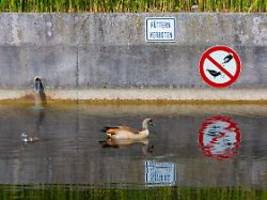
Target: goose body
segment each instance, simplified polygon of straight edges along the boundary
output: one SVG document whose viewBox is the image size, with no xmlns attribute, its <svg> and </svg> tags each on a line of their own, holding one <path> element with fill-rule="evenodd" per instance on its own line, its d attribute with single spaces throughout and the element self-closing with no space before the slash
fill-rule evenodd
<svg viewBox="0 0 267 200">
<path fill-rule="evenodd" d="M 137 130 L 127 126 L 112 126 L 104 127 L 103 131 L 105 132 L 108 138 L 117 139 L 129 140 L 128 139 L 134 140 L 138 140 L 146 138 L 149 136 L 149 126 L 152 125 L 152 120 L 149 118 L 145 118 L 147 119 L 144 119 L 142 124 L 142 128 L 141 130 Z"/>
</svg>

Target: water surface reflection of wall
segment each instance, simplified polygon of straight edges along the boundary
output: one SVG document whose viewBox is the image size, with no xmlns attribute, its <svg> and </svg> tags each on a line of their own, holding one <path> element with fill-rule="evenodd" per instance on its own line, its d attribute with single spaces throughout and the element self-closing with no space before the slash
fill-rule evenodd
<svg viewBox="0 0 267 200">
<path fill-rule="evenodd" d="M 5 184 L 55 183 L 80 184 L 93 184 L 128 183 L 145 184 L 144 176 L 145 172 L 144 165 L 144 160 L 155 160 L 159 162 L 171 162 L 176 164 L 176 185 L 191 186 L 217 186 L 222 185 L 226 186 L 239 185 L 267 185 L 266 175 L 267 171 L 266 158 L 267 144 L 266 130 L 267 118 L 263 116 L 253 116 L 231 115 L 239 127 L 242 133 L 242 143 L 237 155 L 231 159 L 225 160 L 218 160 L 204 156 L 198 145 L 198 133 L 201 122 L 211 115 L 207 114 L 186 115 L 178 114 L 171 114 L 149 115 L 155 120 L 156 124 L 149 139 L 150 144 L 154 144 L 154 150 L 152 154 L 143 154 L 142 145 L 137 144 L 128 148 L 114 149 L 102 148 L 98 141 L 105 137 L 99 130 L 105 125 L 121 123 L 139 127 L 142 119 L 146 113 L 136 114 L 119 113 L 97 114 L 90 112 L 90 109 L 69 106 L 65 108 L 48 107 L 44 111 L 41 122 L 37 119 L 40 113 L 28 107 L 7 107 L 0 108 L 0 183 Z M 31 144 L 23 144 L 20 140 L 20 135 L 23 130 L 39 137 L 42 141 Z"/>
</svg>

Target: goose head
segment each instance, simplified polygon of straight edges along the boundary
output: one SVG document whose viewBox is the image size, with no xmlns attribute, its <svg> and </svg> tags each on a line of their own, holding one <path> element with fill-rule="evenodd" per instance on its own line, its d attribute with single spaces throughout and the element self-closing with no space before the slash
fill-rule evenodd
<svg viewBox="0 0 267 200">
<path fill-rule="evenodd" d="M 153 126 L 153 122 L 151 118 L 146 118 L 143 120 L 142 127 L 143 129 L 147 129 L 152 126 Z"/>
</svg>

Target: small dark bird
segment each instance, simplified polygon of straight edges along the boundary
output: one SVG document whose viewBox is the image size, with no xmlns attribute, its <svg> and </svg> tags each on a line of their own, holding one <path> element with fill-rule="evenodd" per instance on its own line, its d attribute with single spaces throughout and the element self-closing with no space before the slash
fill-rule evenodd
<svg viewBox="0 0 267 200">
<path fill-rule="evenodd" d="M 37 106 L 41 106 L 46 104 L 46 99 L 45 88 L 41 78 L 39 76 L 35 76 L 37 77 L 34 77 L 34 91 L 35 95 L 34 93 L 35 105 Z"/>
<path fill-rule="evenodd" d="M 214 70 L 208 69 L 206 70 L 214 77 L 218 77 L 216 76 L 222 75 L 220 71 L 219 72 Z"/>
<path fill-rule="evenodd" d="M 36 76 L 35 78 L 34 76 L 34 91 L 39 94 L 45 93 L 44 92 L 44 86 L 40 77 Z"/>
<path fill-rule="evenodd" d="M 233 54 L 229 53 L 231 54 L 228 54 L 228 55 L 224 57 L 223 61 L 225 61 L 221 64 L 225 64 L 231 61 L 233 57 Z"/>
</svg>

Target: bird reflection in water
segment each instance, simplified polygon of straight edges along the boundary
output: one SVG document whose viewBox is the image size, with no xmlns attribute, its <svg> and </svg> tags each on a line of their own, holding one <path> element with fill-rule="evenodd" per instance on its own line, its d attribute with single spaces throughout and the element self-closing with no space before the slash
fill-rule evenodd
<svg viewBox="0 0 267 200">
<path fill-rule="evenodd" d="M 45 106 L 47 102 L 46 101 L 45 88 L 42 80 L 41 77 L 37 76 L 35 76 L 33 81 L 34 95 L 34 104 L 33 108 L 35 123 L 35 128 L 31 130 L 25 131 L 21 133 L 21 141 L 25 144 L 34 143 L 40 141 L 40 138 L 37 136 L 40 132 L 40 128 L 42 124 L 45 117 Z"/>
<path fill-rule="evenodd" d="M 36 108 L 34 109 L 35 113 L 34 112 L 35 116 L 34 115 L 35 121 L 34 128 L 31 130 L 26 131 L 21 133 L 21 139 L 24 144 L 34 143 L 40 141 L 40 138 L 37 136 L 40 132 L 41 127 L 45 118 L 45 112 L 44 108 Z"/>
<path fill-rule="evenodd" d="M 110 148 L 121 149 L 130 148 L 136 145 L 141 145 L 142 153 L 145 155 L 149 153 L 153 153 L 154 147 L 154 145 L 150 145 L 149 142 L 149 141 L 147 138 L 138 140 L 128 139 L 117 139 L 107 138 L 106 140 L 100 141 L 98 142 L 101 144 L 102 148 Z"/>
</svg>

